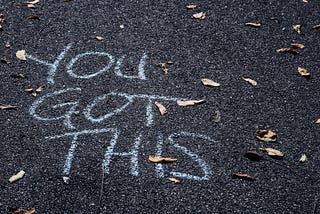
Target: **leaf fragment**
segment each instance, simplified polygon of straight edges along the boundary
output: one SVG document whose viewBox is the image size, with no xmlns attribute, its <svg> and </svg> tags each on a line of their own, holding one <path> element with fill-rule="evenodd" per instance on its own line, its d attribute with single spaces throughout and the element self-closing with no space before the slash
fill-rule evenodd
<svg viewBox="0 0 320 214">
<path fill-rule="evenodd" d="M 35 214 L 35 210 L 36 212 L 35 208 L 33 208 L 30 210 L 26 210 L 19 208 L 10 208 L 8 212 L 8 214 Z"/>
<path fill-rule="evenodd" d="M 26 51 L 24 50 L 20 50 L 16 52 L 16 57 L 21 60 L 26 61 Z"/>
<path fill-rule="evenodd" d="M 219 83 L 213 81 L 213 80 L 205 78 L 204 78 L 202 79 L 201 80 L 202 84 L 206 86 L 217 87 L 221 86 L 220 85 Z"/>
<path fill-rule="evenodd" d="M 28 93 L 32 93 L 33 92 L 33 88 L 27 88 L 23 90 Z"/>
<path fill-rule="evenodd" d="M 202 20 L 206 18 L 206 13 L 202 12 L 198 12 L 200 13 L 196 13 L 192 15 L 193 18 Z"/>
<path fill-rule="evenodd" d="M 99 41 L 104 40 L 104 37 L 100 36 L 96 36 L 95 38 Z"/>
<path fill-rule="evenodd" d="M 301 25 L 299 24 L 296 24 L 292 25 L 293 30 L 297 32 L 299 34 L 301 34 Z"/>
<path fill-rule="evenodd" d="M 180 106 L 192 106 L 204 103 L 206 102 L 206 99 L 203 99 L 199 100 L 193 100 L 181 101 L 177 101 L 177 104 Z"/>
<path fill-rule="evenodd" d="M 168 162 L 166 163 L 178 161 L 177 160 L 176 158 L 166 157 L 161 157 L 153 155 L 149 155 L 149 161 L 155 163 L 163 163 Z"/>
<path fill-rule="evenodd" d="M 20 179 L 25 175 L 25 171 L 22 170 L 19 172 L 15 175 L 14 175 L 9 178 L 9 182 L 12 183 Z"/>
<path fill-rule="evenodd" d="M 253 180 L 253 176 L 252 178 L 249 174 L 236 173 L 233 173 L 232 176 L 233 179 L 239 178 L 240 179 L 249 180 Z"/>
<path fill-rule="evenodd" d="M 309 3 L 308 0 L 303 0 L 304 3 Z"/>
<path fill-rule="evenodd" d="M 320 117 L 319 119 L 317 119 L 313 122 L 316 124 L 320 124 Z"/>
<path fill-rule="evenodd" d="M 255 137 L 259 140 L 265 142 L 275 142 L 277 139 L 277 134 L 274 132 L 270 130 L 258 130 L 256 131 L 258 135 Z"/>
<path fill-rule="evenodd" d="M 40 17 L 34 14 L 32 14 L 28 16 L 25 18 L 27 19 L 40 20 Z"/>
<path fill-rule="evenodd" d="M 166 108 L 159 102 L 155 101 L 155 105 L 156 105 L 161 115 L 164 115 L 168 113 Z"/>
<path fill-rule="evenodd" d="M 310 77 L 310 74 L 307 70 L 307 69 L 300 67 L 298 67 L 298 71 L 301 76 L 306 77 Z"/>
<path fill-rule="evenodd" d="M 187 5 L 186 8 L 189 9 L 194 9 L 198 6 L 194 4 L 190 4 L 192 5 Z"/>
<path fill-rule="evenodd" d="M 318 25 L 315 25 L 311 28 L 314 29 L 319 29 L 320 28 L 320 24 L 316 24 Z"/>
<path fill-rule="evenodd" d="M 247 151 L 243 153 L 243 156 L 249 159 L 249 160 L 256 161 L 260 161 L 262 158 L 262 154 L 259 153 L 255 151 Z"/>
<path fill-rule="evenodd" d="M 242 79 L 247 82 L 251 84 L 253 86 L 257 86 L 257 82 L 254 80 L 248 77 L 244 76 L 242 76 Z"/>
<path fill-rule="evenodd" d="M 281 151 L 271 148 L 267 148 L 263 147 L 259 149 L 262 151 L 266 151 L 269 156 L 278 157 L 283 157 L 284 155 Z"/>
<path fill-rule="evenodd" d="M 261 25 L 260 23 L 255 23 L 249 22 L 244 24 L 246 25 L 246 26 L 258 28 L 262 26 Z"/>
<path fill-rule="evenodd" d="M 43 88 L 45 87 L 41 86 L 39 87 L 35 90 L 38 94 L 39 93 L 43 92 Z"/>
<path fill-rule="evenodd" d="M 5 44 L 5 48 L 10 48 L 11 46 L 10 42 L 8 40 Z"/>
<path fill-rule="evenodd" d="M 180 183 L 181 181 L 175 178 L 171 177 L 169 177 L 168 180 L 175 183 Z"/>
<path fill-rule="evenodd" d="M 17 106 L 10 105 L 0 104 L 0 110 L 4 110 L 17 109 Z"/>
<path fill-rule="evenodd" d="M 302 44 L 298 43 L 292 43 L 291 46 L 293 48 L 302 49 L 306 47 Z"/>
<path fill-rule="evenodd" d="M 303 163 L 307 161 L 307 157 L 306 154 L 302 154 L 299 160 L 300 163 Z"/>
<path fill-rule="evenodd" d="M 221 115 L 219 111 L 214 111 L 216 112 L 212 115 L 211 119 L 212 117 L 212 119 L 215 123 L 219 123 L 221 120 Z"/>
<path fill-rule="evenodd" d="M 296 55 L 300 53 L 295 49 L 297 48 L 279 48 L 281 49 L 277 49 L 276 52 L 281 53 L 290 53 Z"/>
<path fill-rule="evenodd" d="M 11 64 L 12 62 L 10 60 L 3 58 L 2 57 L 0 61 L 5 64 Z"/>
<path fill-rule="evenodd" d="M 39 3 L 41 1 L 39 0 L 36 0 L 32 1 L 24 2 L 23 5 L 27 6 L 29 8 L 35 8 L 35 4 Z"/>
</svg>

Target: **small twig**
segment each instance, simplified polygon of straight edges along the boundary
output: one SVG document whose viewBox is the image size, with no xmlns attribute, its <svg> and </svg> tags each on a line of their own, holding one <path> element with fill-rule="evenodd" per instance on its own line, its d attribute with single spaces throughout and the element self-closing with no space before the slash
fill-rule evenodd
<svg viewBox="0 0 320 214">
<path fill-rule="evenodd" d="M 100 206 L 103 194 L 103 190 L 104 184 L 103 186 L 105 173 L 103 167 L 102 166 L 102 171 L 101 186 L 100 191 L 99 204 Z"/>
</svg>

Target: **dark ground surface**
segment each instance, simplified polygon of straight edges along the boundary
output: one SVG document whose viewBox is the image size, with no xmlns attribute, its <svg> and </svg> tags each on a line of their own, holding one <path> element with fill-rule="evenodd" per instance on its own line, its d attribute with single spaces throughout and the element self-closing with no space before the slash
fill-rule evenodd
<svg viewBox="0 0 320 214">
<path fill-rule="evenodd" d="M 310 4 L 300 1 L 172 1 L 95 1 L 75 0 L 67 2 L 53 0 L 41 1 L 33 10 L 21 5 L 22 1 L 1 1 L 0 9 L 7 21 L 1 25 L 5 28 L 0 33 L 0 57 L 11 59 L 13 63 L 9 65 L 0 63 L 1 87 L 0 103 L 18 106 L 17 110 L 1 110 L 0 177 L 6 180 L 21 169 L 26 171 L 25 178 L 0 189 L 0 213 L 6 213 L 9 207 L 34 208 L 40 213 L 319 213 L 320 169 L 320 126 L 312 123 L 320 114 L 319 104 L 320 92 L 319 30 L 310 28 L 319 23 L 320 2 L 310 0 Z M 129 158 L 112 158 L 110 174 L 105 174 L 103 180 L 103 194 L 101 195 L 102 170 L 101 165 L 104 153 L 109 144 L 104 142 L 104 137 L 98 136 L 81 138 L 70 172 L 70 184 L 65 184 L 62 179 L 64 162 L 71 142 L 70 138 L 47 141 L 45 137 L 70 132 L 61 121 L 40 121 L 29 114 L 30 107 L 35 100 L 44 95 L 62 89 L 76 87 L 82 88 L 81 95 L 65 94 L 60 99 L 71 101 L 79 100 L 80 116 L 73 116 L 72 120 L 78 130 L 101 128 L 118 128 L 121 132 L 116 148 L 117 152 L 129 150 L 137 133 L 142 133 L 139 155 L 139 176 L 131 176 Z M 145 105 L 143 100 L 134 103 L 126 111 L 99 124 L 90 123 L 83 115 L 83 108 L 96 97 L 112 91 L 134 94 L 153 94 L 194 99 L 206 98 L 208 102 L 199 106 L 179 107 L 173 102 L 162 102 L 168 108 L 169 114 L 162 116 L 155 112 L 154 123 L 149 127 L 145 127 Z M 114 65 L 109 72 L 92 79 L 75 79 L 66 73 L 66 66 L 73 57 L 87 51 L 105 51 L 118 58 L 125 53 L 132 58 L 124 63 L 136 69 L 141 55 L 145 52 L 149 55 L 145 67 L 147 80 L 127 79 L 113 75 Z M 148 162 L 148 155 L 155 153 L 158 133 L 162 133 L 166 139 L 170 134 L 183 131 L 205 134 L 217 142 L 209 144 L 193 140 L 179 142 L 195 153 L 209 165 L 213 173 L 207 181 L 199 181 L 180 178 L 180 185 L 168 182 L 169 172 L 173 170 L 202 176 L 203 172 L 191 158 L 164 142 L 163 155 L 177 157 L 179 162 L 165 166 L 165 178 L 158 178 L 153 164 Z M 267 145 L 285 152 L 283 160 L 275 160 L 265 155 L 262 161 L 252 162 L 241 155 L 243 151 L 258 149 L 263 144 L 255 139 L 255 130 L 269 128 L 278 133 L 278 142 Z M 47 84 L 48 67 L 31 60 L 21 61 L 15 57 L 15 51 L 24 49 L 30 54 L 52 62 L 70 42 L 74 44 L 59 65 L 54 84 Z M 78 73 L 96 71 L 104 66 L 102 58 L 92 58 L 74 65 Z M 287 47 L 293 42 L 303 43 L 306 47 L 299 55 L 281 54 L 275 52 L 278 48 Z M 222 84 L 218 89 L 201 86 L 200 78 L 210 78 Z M 35 97 L 24 92 L 24 88 L 41 86 L 45 86 L 44 92 Z M 169 73 L 165 75 L 156 65 L 167 60 L 173 60 Z M 94 115 L 104 115 L 110 105 L 119 106 L 123 101 L 119 103 L 105 103 L 95 111 Z M 254 177 L 253 181 L 230 178 L 232 173 L 247 173 Z M 311 74 L 311 79 L 302 78 L 297 71 L 298 65 L 307 68 Z M 254 87 L 241 79 L 242 74 L 248 74 L 259 83 Z M 215 111 L 220 111 L 222 121 L 218 124 L 209 119 Z M 260 29 L 243 26 L 245 22 L 262 22 Z M 206 12 L 205 20 L 197 20 L 190 17 L 197 12 Z M 292 24 L 302 24 L 302 35 L 298 34 L 292 30 Z M 28 79 L 17 79 L 10 76 L 19 73 L 26 74 Z M 298 161 L 302 153 L 307 154 L 308 161 L 302 164 Z M 198 8 L 191 10 L 184 9 L 190 3 L 198 4 Z M 30 14 L 37 14 L 41 20 L 25 19 Z M 98 42 L 94 36 L 102 36 L 106 39 Z M 11 49 L 4 48 L 6 41 L 10 41 Z"/>
</svg>

